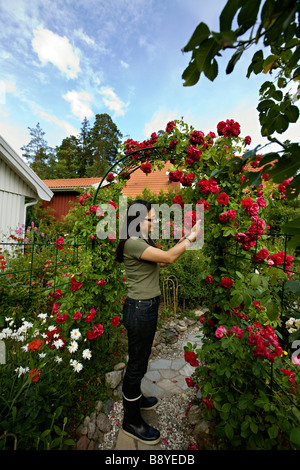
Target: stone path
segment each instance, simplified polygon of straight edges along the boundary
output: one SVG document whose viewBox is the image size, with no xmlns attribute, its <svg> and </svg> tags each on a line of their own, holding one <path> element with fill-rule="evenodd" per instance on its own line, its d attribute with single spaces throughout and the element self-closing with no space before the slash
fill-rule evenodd
<svg viewBox="0 0 300 470">
<path fill-rule="evenodd" d="M 163 397 L 170 396 L 183 393 L 188 389 L 185 378 L 190 377 L 194 370 L 194 368 L 184 360 L 183 353 L 183 344 L 181 350 L 178 350 L 178 358 L 166 359 L 162 358 L 150 360 L 147 372 L 143 379 L 141 386 L 142 392 L 146 395 L 151 396 L 155 396 L 159 399 Z M 155 445 L 146 445 L 128 436 L 121 429 L 119 430 L 114 448 L 116 450 L 159 450 L 164 448 L 162 441 Z M 142 416 L 148 424 L 154 427 L 158 427 L 158 419 L 159 407 L 153 410 L 142 410 Z M 189 335 L 185 343 L 190 342 L 201 347 L 201 339 L 198 331 L 197 335 L 193 334 Z"/>
</svg>

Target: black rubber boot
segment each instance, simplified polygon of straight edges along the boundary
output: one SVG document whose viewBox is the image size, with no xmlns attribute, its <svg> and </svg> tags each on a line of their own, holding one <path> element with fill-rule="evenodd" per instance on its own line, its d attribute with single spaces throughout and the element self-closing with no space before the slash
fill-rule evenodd
<svg viewBox="0 0 300 470">
<path fill-rule="evenodd" d="M 140 403 L 140 409 L 143 409 L 148 410 L 156 408 L 158 405 L 158 401 L 156 397 L 146 397 L 143 395 L 142 395 Z"/>
<path fill-rule="evenodd" d="M 141 396 L 136 399 L 128 400 L 123 396 L 124 419 L 123 420 L 123 431 L 128 435 L 133 438 L 138 440 L 144 444 L 153 445 L 157 444 L 160 440 L 160 432 L 147 424 L 142 418 L 140 412 L 140 406 Z"/>
</svg>

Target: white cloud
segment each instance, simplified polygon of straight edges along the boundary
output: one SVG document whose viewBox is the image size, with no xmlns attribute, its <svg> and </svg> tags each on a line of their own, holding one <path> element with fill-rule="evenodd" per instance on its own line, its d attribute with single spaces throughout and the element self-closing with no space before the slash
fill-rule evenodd
<svg viewBox="0 0 300 470">
<path fill-rule="evenodd" d="M 80 40 L 85 42 L 89 45 L 95 46 L 95 41 L 91 38 L 81 29 L 74 31 L 74 35 L 78 37 Z"/>
<path fill-rule="evenodd" d="M 62 129 L 65 136 L 76 135 L 78 134 L 78 130 L 73 126 L 71 124 L 64 120 L 59 119 L 55 116 L 47 113 L 41 110 L 39 112 L 39 116 L 45 121 L 50 122 L 48 123 L 53 123 L 57 126 Z"/>
<path fill-rule="evenodd" d="M 89 103 L 94 98 L 90 94 L 84 91 L 80 92 L 70 91 L 62 97 L 67 101 L 71 103 L 71 109 L 72 113 L 82 121 L 86 117 L 87 119 L 92 117 L 94 114 L 89 105 Z"/>
<path fill-rule="evenodd" d="M 80 70 L 79 63 L 79 58 L 77 54 L 73 49 L 68 39 L 68 38 L 60 36 L 47 29 L 44 29 L 41 25 L 38 28 L 34 30 L 34 37 L 32 41 L 32 45 L 40 60 L 43 66 L 49 62 L 50 62 L 54 65 L 69 78 L 75 78 Z"/>
<path fill-rule="evenodd" d="M 126 104 L 120 100 L 114 91 L 110 88 L 105 88 L 107 89 L 102 89 L 99 93 L 104 96 L 103 100 L 104 104 L 118 116 L 123 115 L 125 114 L 124 107 L 127 107 L 129 103 Z"/>
<path fill-rule="evenodd" d="M 179 117 L 177 111 L 168 111 L 164 109 L 160 109 L 153 115 L 152 120 L 145 124 L 144 130 L 144 134 L 147 139 L 153 132 L 157 132 L 160 130 L 165 130 L 167 123 L 172 120 L 179 119 L 180 119 L 180 115 Z"/>
<path fill-rule="evenodd" d="M 129 67 L 129 64 L 124 61 L 121 59 L 120 62 L 122 67 L 126 69 L 130 68 Z"/>
</svg>

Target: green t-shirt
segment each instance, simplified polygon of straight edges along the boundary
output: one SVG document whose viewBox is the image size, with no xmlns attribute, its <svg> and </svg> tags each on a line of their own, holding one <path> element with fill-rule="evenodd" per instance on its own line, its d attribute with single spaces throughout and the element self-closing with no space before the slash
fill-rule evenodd
<svg viewBox="0 0 300 470">
<path fill-rule="evenodd" d="M 123 255 L 128 287 L 128 297 L 140 300 L 152 298 L 161 295 L 161 292 L 159 284 L 159 277 L 160 263 L 141 260 L 140 257 L 144 251 L 149 245 L 144 239 L 136 237 L 131 237 L 125 242 Z"/>
</svg>

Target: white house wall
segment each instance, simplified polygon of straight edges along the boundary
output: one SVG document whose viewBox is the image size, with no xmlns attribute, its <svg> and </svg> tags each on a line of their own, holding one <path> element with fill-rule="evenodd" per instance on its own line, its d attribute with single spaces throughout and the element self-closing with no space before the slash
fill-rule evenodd
<svg viewBox="0 0 300 470">
<path fill-rule="evenodd" d="M 25 197 L 32 198 L 37 198 L 37 195 L 2 159 L 0 154 L 0 240 L 11 233 L 15 233 L 15 229 L 20 227 L 24 223 L 25 207 L 24 208 L 25 201 Z"/>
</svg>

